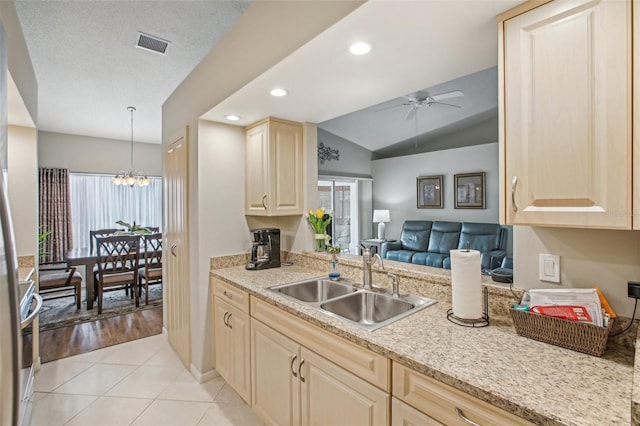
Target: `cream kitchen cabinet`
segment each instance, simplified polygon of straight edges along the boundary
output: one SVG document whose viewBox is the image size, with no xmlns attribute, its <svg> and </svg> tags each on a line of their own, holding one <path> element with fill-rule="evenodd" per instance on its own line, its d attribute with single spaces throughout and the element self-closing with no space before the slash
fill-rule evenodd
<svg viewBox="0 0 640 426">
<path fill-rule="evenodd" d="M 389 392 L 377 387 L 355 374 L 349 365 L 368 359 L 361 368 L 367 371 L 377 371 L 370 378 L 378 376 L 381 371 L 388 381 L 388 361 L 358 347 L 352 348 L 349 342 L 342 342 L 340 338 L 319 332 L 311 325 L 259 300 L 251 299 L 251 348 L 252 398 L 254 411 L 269 424 L 288 425 L 331 424 L 387 425 L 389 421 Z M 325 358 L 299 341 L 305 339 L 339 358 L 352 358 L 344 362 Z M 384 379 L 381 383 L 388 384 Z M 258 319 L 264 319 L 267 324 Z"/>
<path fill-rule="evenodd" d="M 392 401 L 391 409 L 392 413 L 391 426 L 443 426 L 443 424 L 428 416 L 414 408 L 406 404 L 394 397 Z"/>
<path fill-rule="evenodd" d="M 302 178 L 303 156 L 303 135 L 302 124 L 274 118 L 268 118 L 246 127 L 246 164 L 245 211 L 246 215 L 267 216 L 295 215 L 303 213 L 303 191 Z"/>
<path fill-rule="evenodd" d="M 498 408 L 488 403 L 473 397 L 468 394 L 415 371 L 400 364 L 393 363 L 393 396 L 418 410 L 418 414 L 394 403 L 393 408 L 400 410 L 399 414 L 394 413 L 392 426 L 404 424 L 412 424 L 420 419 L 419 414 L 423 414 L 430 418 L 431 423 L 418 423 L 436 425 L 440 423 L 451 426 L 468 426 L 472 424 L 480 425 L 505 426 L 525 425 L 532 426 L 530 422 Z"/>
<path fill-rule="evenodd" d="M 530 2 L 509 11 L 499 17 L 500 51 L 499 69 L 500 83 L 500 159 L 503 165 L 501 169 L 501 221 L 514 225 L 553 226 L 593 228 L 628 229 L 632 228 L 632 72 L 631 1 L 574 1 Z"/>
<path fill-rule="evenodd" d="M 216 370 L 247 403 L 251 404 L 250 346 L 249 295 L 244 292 L 219 280 L 213 280 L 215 288 L 214 313 L 214 349 Z"/>
</svg>

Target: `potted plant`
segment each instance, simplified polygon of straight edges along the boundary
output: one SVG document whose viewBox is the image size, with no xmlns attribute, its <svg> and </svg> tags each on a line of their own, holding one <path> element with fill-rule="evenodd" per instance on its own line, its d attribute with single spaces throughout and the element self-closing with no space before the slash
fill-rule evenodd
<svg viewBox="0 0 640 426">
<path fill-rule="evenodd" d="M 116 223 L 123 226 L 128 230 L 124 231 L 119 231 L 115 233 L 122 234 L 145 235 L 153 233 L 148 228 L 137 225 L 135 220 L 132 225 L 119 219 Z"/>
</svg>

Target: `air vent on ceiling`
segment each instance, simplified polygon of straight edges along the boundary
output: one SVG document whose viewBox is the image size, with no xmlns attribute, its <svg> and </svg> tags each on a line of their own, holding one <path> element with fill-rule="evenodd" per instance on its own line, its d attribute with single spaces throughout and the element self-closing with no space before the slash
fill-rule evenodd
<svg viewBox="0 0 640 426">
<path fill-rule="evenodd" d="M 137 38 L 136 47 L 148 50 L 165 55 L 170 42 L 150 35 L 139 32 Z"/>
</svg>

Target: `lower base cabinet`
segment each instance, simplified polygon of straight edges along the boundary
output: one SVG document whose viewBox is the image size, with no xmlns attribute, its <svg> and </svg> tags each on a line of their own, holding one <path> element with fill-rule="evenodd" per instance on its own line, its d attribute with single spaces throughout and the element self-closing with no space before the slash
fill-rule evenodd
<svg viewBox="0 0 640 426">
<path fill-rule="evenodd" d="M 368 383 L 269 327 L 256 320 L 251 319 L 251 344 L 252 398 L 254 411 L 268 423 L 280 425 L 389 425 L 389 394 Z"/>
<path fill-rule="evenodd" d="M 533 426 L 533 424 L 522 418 L 516 416 L 468 394 L 394 362 L 393 367 L 393 396 L 417 409 L 418 412 L 449 426 L 489 425 L 496 426 L 510 426 L 523 425 Z M 396 423 L 399 424 L 412 424 L 413 418 L 407 416 L 407 423 Z M 427 424 L 440 424 L 436 422 Z"/>
</svg>

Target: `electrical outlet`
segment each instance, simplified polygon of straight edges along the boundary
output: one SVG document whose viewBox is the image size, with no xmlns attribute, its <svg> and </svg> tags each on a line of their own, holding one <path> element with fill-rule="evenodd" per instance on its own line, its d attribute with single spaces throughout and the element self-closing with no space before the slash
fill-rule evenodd
<svg viewBox="0 0 640 426">
<path fill-rule="evenodd" d="M 539 254 L 539 280 L 544 281 L 556 283 L 560 283 L 560 256 L 556 255 L 546 254 Z"/>
<path fill-rule="evenodd" d="M 628 283 L 628 297 L 631 298 L 640 299 L 640 282 L 636 282 L 630 281 Z"/>
</svg>

